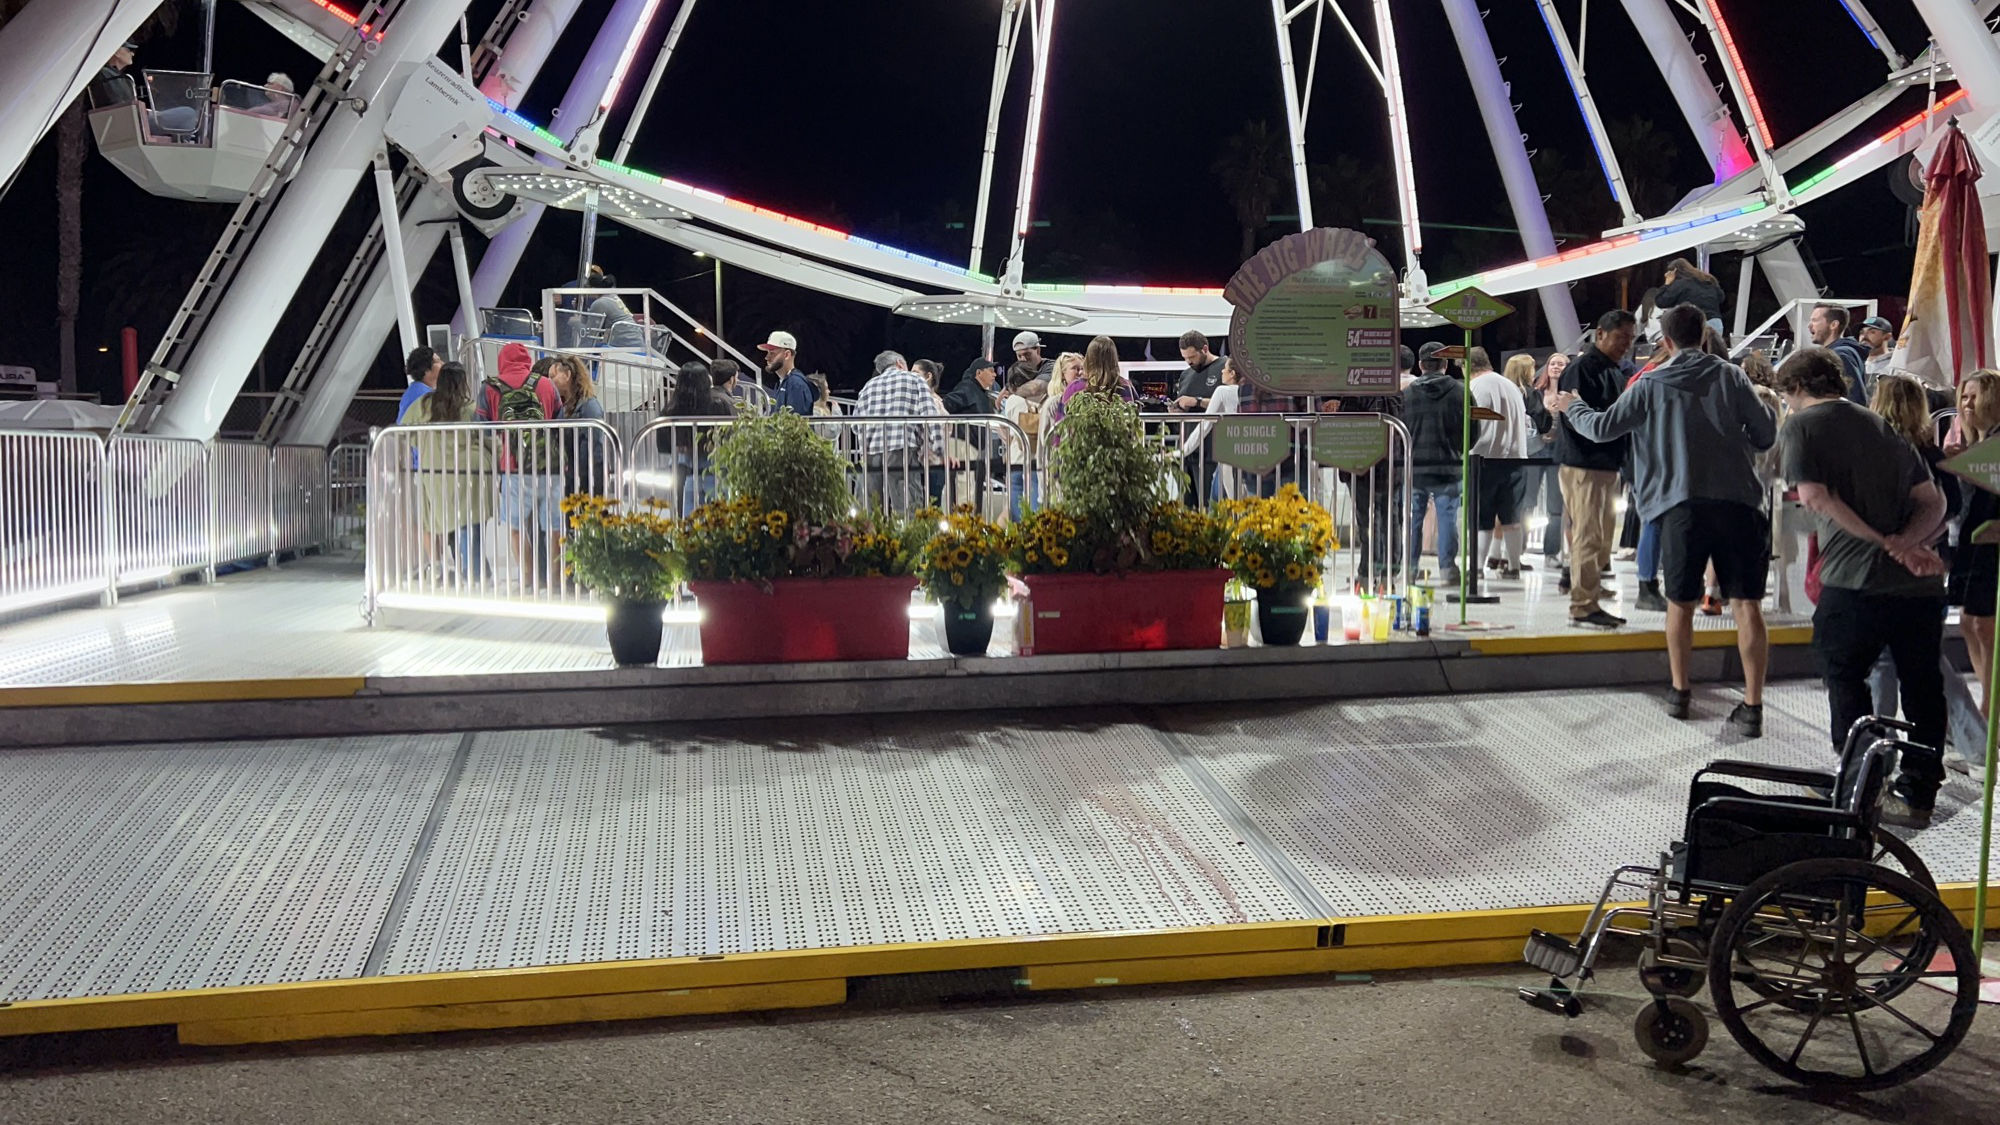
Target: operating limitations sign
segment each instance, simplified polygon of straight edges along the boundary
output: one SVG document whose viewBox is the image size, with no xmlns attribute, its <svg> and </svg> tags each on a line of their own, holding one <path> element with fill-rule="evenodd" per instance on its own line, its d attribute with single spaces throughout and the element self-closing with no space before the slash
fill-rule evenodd
<svg viewBox="0 0 2000 1125">
<path fill-rule="evenodd" d="M 1394 269 L 1365 235 L 1351 230 L 1320 228 L 1282 238 L 1246 261 L 1223 291 L 1233 307 L 1229 340 L 1235 367 L 1249 382 L 1280 395 L 1390 394 L 1398 391 L 1399 293 Z"/>
</svg>

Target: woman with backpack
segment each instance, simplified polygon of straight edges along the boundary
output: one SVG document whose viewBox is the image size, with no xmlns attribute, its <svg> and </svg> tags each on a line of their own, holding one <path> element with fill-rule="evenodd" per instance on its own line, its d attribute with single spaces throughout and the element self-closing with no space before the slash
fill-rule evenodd
<svg viewBox="0 0 2000 1125">
<path fill-rule="evenodd" d="M 560 554 L 562 478 L 556 473 L 556 447 L 548 427 L 523 425 L 517 430 L 500 435 L 496 468 L 499 475 L 498 519 L 508 525 L 519 570 L 517 581 L 524 590 L 552 589 L 560 572 Z M 561 417 L 562 403 L 551 374 L 554 359 L 532 360 L 526 346 L 511 342 L 499 349 L 496 373 L 483 383 L 478 412 L 478 420 L 503 423 L 541 423 Z"/>
</svg>

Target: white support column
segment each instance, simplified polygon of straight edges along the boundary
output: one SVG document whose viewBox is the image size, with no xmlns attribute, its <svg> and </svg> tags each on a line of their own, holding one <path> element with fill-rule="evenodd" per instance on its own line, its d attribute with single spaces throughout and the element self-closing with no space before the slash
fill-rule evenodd
<svg viewBox="0 0 2000 1125">
<path fill-rule="evenodd" d="M 1625 10 L 1645 44 L 1711 168 L 1717 184 L 1736 175 L 1755 162 L 1667 0 L 1622 0 Z"/>
<path fill-rule="evenodd" d="M 1026 234 L 1032 221 L 1032 206 L 1049 60 L 1052 52 L 1056 0 L 1026 0 L 1032 40 L 1033 79 L 1030 90 L 1028 114 L 1016 201 L 1011 250 L 1002 284 L 1009 289 L 1018 290 L 1021 285 Z"/>
<path fill-rule="evenodd" d="M 1956 80 L 1968 91 L 1974 107 L 1989 112 L 2000 110 L 2000 49 L 1975 6 L 1960 0 L 1912 0 L 1938 48 L 1951 63 Z"/>
<path fill-rule="evenodd" d="M 508 39 L 502 56 L 481 84 L 481 94 L 514 109 L 535 80 L 561 32 L 576 12 L 582 0 L 537 0 L 526 12 L 519 26 Z"/>
<path fill-rule="evenodd" d="M 1570 40 L 1566 27 L 1551 0 L 1536 0 L 1543 18 L 1582 114 L 1598 160 L 1625 225 L 1636 225 L 1641 219 L 1633 204 L 1616 155 L 1588 85 L 1583 62 Z"/>
<path fill-rule="evenodd" d="M 469 304 L 472 300 L 471 276 L 461 224 L 455 216 L 446 227 L 455 281 L 461 302 Z M 469 348 L 470 373 L 475 383 L 484 377 L 479 349 Z"/>
<path fill-rule="evenodd" d="M 613 163 L 624 164 L 637 132 L 649 110 L 665 71 L 696 5 L 696 0 L 682 0 L 664 41 L 632 112 L 624 126 L 613 156 Z"/>
<path fill-rule="evenodd" d="M 1747 254 L 1741 257 L 1739 280 L 1736 295 L 1735 317 L 1731 338 L 1733 342 L 1740 343 L 1744 335 L 1748 330 L 1748 321 L 1751 291 L 1755 273 L 1756 256 Z"/>
<path fill-rule="evenodd" d="M 1908 62 L 1895 48 L 1893 43 L 1879 23 L 1860 0 L 1840 0 L 1870 43 L 1883 55 L 1891 72 L 1902 70 Z"/>
<path fill-rule="evenodd" d="M 1764 173 L 1766 187 L 1780 203 L 1788 202 L 1790 197 L 1783 174 L 1772 153 L 1776 145 L 1748 75 L 1735 48 L 1733 35 L 1711 0 L 1700 0 L 1697 14 L 1715 47 L 1722 57 L 1722 69 L 1739 111 L 1742 115 L 1754 157 Z"/>
<path fill-rule="evenodd" d="M 378 260 L 374 272 L 380 283 L 372 285 L 341 327 L 299 407 L 286 426 L 286 444 L 327 445 L 333 440 L 356 392 L 376 364 L 386 337 L 396 326 L 394 295 L 386 264 Z M 441 220 L 456 219 L 456 209 L 448 193 L 433 186 L 420 192 L 405 211 L 402 226 L 405 257 L 407 262 L 430 262 L 444 239 L 447 224 Z"/>
<path fill-rule="evenodd" d="M 1803 258 L 1796 241 L 1788 241 L 1755 255 L 1772 290 L 1781 304 L 1797 301 L 1810 301 L 1820 296 L 1821 292 Z"/>
<path fill-rule="evenodd" d="M 997 149 L 1000 117 L 1004 104 L 1006 86 L 1012 67 L 1015 47 L 1024 15 L 1023 0 L 1004 0 L 997 42 L 995 67 L 992 80 L 976 206 L 971 231 L 972 238 L 968 269 L 976 274 L 982 270 L 986 228 L 989 218 L 992 179 Z"/>
<path fill-rule="evenodd" d="M 1270 0 L 1276 32 L 1295 190 L 1301 231 L 1312 229 L 1313 222 L 1305 144 L 1302 100 L 1293 59 L 1291 28 L 1292 17 L 1286 13 L 1285 0 Z M 1317 1 L 1312 6 L 1323 15 L 1324 7 Z M 1315 32 L 1315 50 L 1317 46 L 1317 26 Z"/>
<path fill-rule="evenodd" d="M 42 0 L 30 4 L 0 27 L 0 185 L 9 181 L 43 136 L 117 50 L 158 5 L 156 0 L 102 0 L 90 4 L 69 0 Z"/>
<path fill-rule="evenodd" d="M 454 30 L 468 0 L 408 0 L 374 44 L 373 56 L 350 90 L 356 101 L 333 108 L 334 116 L 298 165 L 259 240 L 242 251 L 247 255 L 225 296 L 208 321 L 177 385 L 149 431 L 164 436 L 211 439 L 270 337 L 278 318 L 272 310 L 287 307 L 383 141 L 388 114 L 409 75 L 422 67 Z"/>
<path fill-rule="evenodd" d="M 574 77 L 549 128 L 566 146 L 575 140 L 595 114 L 617 66 L 651 0 L 616 0 Z M 474 276 L 474 294 L 479 308 L 493 305 L 507 286 L 546 209 L 541 203 L 530 204 L 521 216 L 491 239 Z M 460 333 L 473 323 L 474 309 L 461 308 L 452 325 Z M 570 279 L 547 279 L 550 285 L 562 285 Z"/>
<path fill-rule="evenodd" d="M 384 231 L 383 252 L 389 272 L 392 296 L 403 348 L 406 353 L 415 349 L 421 343 L 413 303 L 413 287 L 403 250 L 403 239 L 389 236 L 387 232 L 400 230 L 400 216 L 397 206 L 395 184 L 386 150 L 378 149 L 374 156 L 374 183 Z"/>
<path fill-rule="evenodd" d="M 1527 257 L 1540 258 L 1555 253 L 1556 245 L 1511 100 L 1476 0 L 1442 0 L 1472 86 Z M 1551 285 L 1538 290 L 1548 330 L 1558 347 L 1565 347 L 1581 333 L 1571 294 L 1567 285 Z"/>
<path fill-rule="evenodd" d="M 1407 268 L 1406 295 L 1412 299 L 1421 299 L 1427 294 L 1427 287 L 1421 265 L 1422 238 L 1409 126 L 1404 100 L 1399 58 L 1389 0 L 1374 0 L 1378 46 L 1394 159 Z"/>
</svg>

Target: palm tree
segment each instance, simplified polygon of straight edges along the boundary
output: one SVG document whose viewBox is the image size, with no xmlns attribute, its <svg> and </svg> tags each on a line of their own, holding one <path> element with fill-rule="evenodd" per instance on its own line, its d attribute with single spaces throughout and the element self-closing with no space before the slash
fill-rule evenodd
<svg viewBox="0 0 2000 1125">
<path fill-rule="evenodd" d="M 1289 168 L 1289 141 L 1262 119 L 1248 122 L 1225 142 L 1222 153 L 1210 167 L 1218 178 L 1236 216 L 1242 236 L 1240 258 L 1245 261 L 1256 252 L 1258 236 L 1268 225 L 1272 207 L 1286 187 Z"/>
</svg>

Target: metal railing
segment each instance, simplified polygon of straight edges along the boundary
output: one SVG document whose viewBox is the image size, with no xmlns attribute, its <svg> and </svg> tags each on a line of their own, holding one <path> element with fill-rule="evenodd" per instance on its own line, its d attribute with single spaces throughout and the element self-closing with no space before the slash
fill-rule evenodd
<svg viewBox="0 0 2000 1125">
<path fill-rule="evenodd" d="M 0 612 L 9 612 L 39 604 L 105 593 L 108 588 L 107 518 L 104 452 L 100 441 L 91 434 L 52 432 L 0 432 L 0 529 L 4 529 L 4 541 L 0 541 Z"/>
<path fill-rule="evenodd" d="M 217 564 L 255 557 L 267 561 L 323 545 L 331 534 L 330 461 L 317 447 L 267 447 L 252 443 L 199 441 L 124 434 L 105 440 L 91 434 L 0 430 L 0 526 L 7 534 L 0 548 L 0 614 L 93 596 L 114 603 L 120 589 L 198 573 L 212 580 Z"/>
<path fill-rule="evenodd" d="M 194 440 L 123 434 L 112 437 L 105 450 L 109 466 L 109 509 L 112 521 L 111 574 L 113 588 L 167 580 L 199 571 L 211 578 L 214 561 L 209 479 L 210 458 L 208 444 Z"/>
<path fill-rule="evenodd" d="M 1332 575 L 1343 585 L 1354 581 L 1399 590 L 1408 585 L 1414 573 L 1418 544 L 1413 542 L 1412 528 L 1421 533 L 1421 518 L 1414 515 L 1410 438 L 1401 420 L 1382 414 L 1140 414 L 1141 437 L 1156 453 L 1163 478 L 1171 478 L 1176 468 L 1186 481 L 1178 499 L 1189 506 L 1205 511 L 1228 499 L 1272 496 L 1286 484 L 1296 485 L 1307 500 L 1321 506 L 1333 518 L 1341 546 L 1330 561 Z M 1231 464 L 1218 455 L 1214 426 L 1225 419 L 1279 422 L 1283 454 L 1272 467 L 1254 470 Z M 1320 464 L 1314 455 L 1315 437 L 1321 425 L 1355 426 L 1360 418 L 1383 427 L 1382 458 L 1358 473 Z M 1045 426 L 1039 438 L 1047 503 L 1061 503 L 1061 484 L 1046 455 L 1061 443 L 1062 421 Z"/>
<path fill-rule="evenodd" d="M 581 492 L 618 497 L 624 477 L 622 447 L 613 428 L 593 419 L 510 423 L 459 423 L 386 428 L 374 434 L 367 460 L 365 616 L 372 623 L 379 608 L 445 608 L 469 600 L 577 607 L 591 600 L 568 576 L 560 558 L 565 525 L 560 506 L 565 496 Z"/>
<path fill-rule="evenodd" d="M 326 454 L 329 495 L 328 545 L 343 549 L 359 549 L 365 536 L 365 517 L 367 494 L 367 469 L 369 446 L 357 443 L 342 443 Z"/>
</svg>

